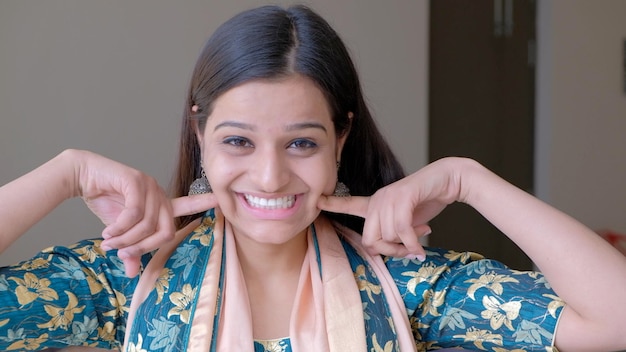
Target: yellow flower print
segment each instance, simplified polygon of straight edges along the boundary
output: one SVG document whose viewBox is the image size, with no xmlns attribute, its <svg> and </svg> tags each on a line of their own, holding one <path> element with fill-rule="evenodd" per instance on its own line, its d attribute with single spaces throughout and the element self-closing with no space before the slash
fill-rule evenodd
<svg viewBox="0 0 626 352">
<path fill-rule="evenodd" d="M 431 289 L 428 290 L 424 291 L 423 296 L 424 299 L 423 306 L 422 316 L 426 316 L 428 314 L 435 316 L 439 316 L 442 315 L 438 312 L 438 308 L 444 304 L 446 295 L 446 290 L 435 292 Z"/>
<path fill-rule="evenodd" d="M 15 277 L 8 278 L 18 284 L 18 286 L 15 290 L 15 294 L 17 295 L 18 301 L 22 306 L 29 304 L 39 298 L 48 301 L 52 301 L 58 299 L 58 295 L 56 291 L 50 288 L 50 280 L 46 278 L 38 279 L 33 273 L 26 273 L 23 279 Z"/>
<path fill-rule="evenodd" d="M 492 272 L 482 275 L 477 279 L 470 279 L 464 282 L 473 284 L 468 288 L 467 294 L 471 299 L 475 300 L 475 292 L 480 288 L 485 287 L 489 289 L 493 292 L 499 295 L 503 294 L 503 286 L 500 284 L 506 282 L 519 283 L 519 281 L 509 276 L 497 274 Z"/>
<path fill-rule="evenodd" d="M 498 334 L 494 334 L 490 331 L 486 330 L 480 330 L 472 327 L 467 330 L 465 335 L 454 335 L 453 338 L 463 338 L 465 342 L 473 342 L 476 347 L 480 350 L 485 350 L 482 342 L 488 342 L 496 345 L 503 346 L 503 340 L 502 336 Z"/>
<path fill-rule="evenodd" d="M 416 345 L 416 351 L 419 352 L 424 352 L 434 350 L 433 347 L 435 343 L 434 341 L 426 342 L 420 340 L 416 340 L 415 347 Z"/>
<path fill-rule="evenodd" d="M 441 266 L 437 266 L 432 263 L 423 266 L 417 271 L 407 271 L 402 273 L 403 276 L 411 277 L 407 283 L 407 288 L 414 296 L 416 293 L 416 287 L 419 283 L 424 282 L 434 282 L 439 276 L 445 272 L 450 270 L 448 266 L 443 265 Z"/>
<path fill-rule="evenodd" d="M 457 261 L 457 260 L 464 263 L 468 261 L 468 260 L 475 261 L 483 259 L 485 257 L 477 253 L 471 252 L 461 252 L 451 251 L 453 250 L 449 251 L 443 256 L 447 259 L 451 261 Z"/>
<path fill-rule="evenodd" d="M 90 245 L 78 247 L 77 249 L 74 249 L 74 252 L 78 254 L 81 259 L 89 263 L 94 263 L 98 257 L 102 257 L 106 255 L 105 251 L 101 249 L 99 245 Z M 97 241 L 100 242 L 102 241 Z"/>
<path fill-rule="evenodd" d="M 115 337 L 116 330 L 114 324 L 111 322 L 106 322 L 103 326 L 99 327 L 98 328 L 98 338 L 101 340 L 105 341 L 112 342 L 115 340 L 116 336 Z"/>
<path fill-rule="evenodd" d="M 112 310 L 103 314 L 105 316 L 109 316 L 116 317 L 121 316 L 124 312 L 128 312 L 129 308 L 127 305 L 127 300 L 126 296 L 122 293 L 114 289 L 115 298 L 109 296 L 109 303 L 115 308 Z"/>
<path fill-rule="evenodd" d="M 66 291 L 65 292 L 68 297 L 68 305 L 64 308 L 62 308 L 50 305 L 45 305 L 44 309 L 49 316 L 51 316 L 50 321 L 44 324 L 37 324 L 37 327 L 42 328 L 47 328 L 50 330 L 55 330 L 59 328 L 67 330 L 69 324 L 73 321 L 75 313 L 79 313 L 84 310 L 85 306 L 78 307 L 78 299 L 72 292 Z"/>
<path fill-rule="evenodd" d="M 360 291 L 365 291 L 367 294 L 371 302 L 375 302 L 375 301 L 372 295 L 373 294 L 377 295 L 381 293 L 381 287 L 368 281 L 365 273 L 365 269 L 364 265 L 359 265 L 356 269 L 354 276 L 358 287 Z"/>
<path fill-rule="evenodd" d="M 157 304 L 161 302 L 164 295 L 169 289 L 169 281 L 174 275 L 170 268 L 163 268 L 160 274 L 155 283 L 155 288 L 157 292 Z"/>
<path fill-rule="evenodd" d="M 0 323 L 0 327 L 5 325 L 11 320 L 9 319 L 4 319 L 6 320 L 1 320 Z"/>
<path fill-rule="evenodd" d="M 387 341 L 384 347 L 385 348 L 381 347 L 377 340 L 376 334 L 374 333 L 372 337 L 372 341 L 373 347 L 370 351 L 371 352 L 389 352 L 393 351 L 393 342 L 391 341 Z"/>
<path fill-rule="evenodd" d="M 104 289 L 103 282 L 107 282 L 106 276 L 102 273 L 98 275 L 98 280 L 93 277 L 94 272 L 89 270 L 88 268 L 82 268 L 82 270 L 85 275 L 86 280 L 90 290 L 90 293 L 93 295 L 100 293 Z M 107 291 L 110 292 L 110 290 L 107 286 Z"/>
<path fill-rule="evenodd" d="M 534 279 L 536 279 L 540 277 L 541 273 L 537 271 L 520 271 L 514 270 L 513 269 L 512 274 L 525 275 L 526 275 Z"/>
<path fill-rule="evenodd" d="M 127 352 L 147 352 L 147 350 L 143 349 L 142 345 L 143 341 L 143 338 L 141 334 L 138 334 L 137 344 L 130 342 L 128 346 Z"/>
<path fill-rule="evenodd" d="M 431 327 L 427 324 L 422 323 L 419 319 L 418 319 L 412 316 L 409 318 L 410 326 L 411 324 L 411 329 L 416 340 L 416 341 L 420 341 L 422 338 L 421 334 L 419 330 L 421 328 L 426 328 Z"/>
<path fill-rule="evenodd" d="M 422 341 L 423 338 L 419 330 L 421 328 L 429 328 L 430 325 L 422 323 L 420 320 L 412 316 L 409 319 L 409 321 L 411 326 L 411 330 L 415 341 L 416 349 L 419 352 L 424 352 L 431 349 L 435 342 L 433 341 L 427 341 L 429 342 Z"/>
<path fill-rule="evenodd" d="M 548 310 L 551 316 L 555 318 L 556 318 L 556 311 L 561 307 L 565 306 L 566 304 L 560 297 L 550 294 L 543 294 L 542 296 L 549 298 L 553 299 L 552 300 L 548 305 Z"/>
<path fill-rule="evenodd" d="M 204 246 L 208 246 L 210 243 L 213 236 L 213 229 L 215 222 L 214 218 L 208 217 L 204 219 L 204 220 L 200 227 L 196 229 L 194 234 L 191 236 L 190 241 L 197 240 Z"/>
<path fill-rule="evenodd" d="M 511 322 L 519 316 L 519 312 L 521 308 L 521 302 L 517 301 L 506 302 L 501 304 L 494 296 L 483 296 L 482 304 L 487 309 L 481 312 L 481 316 L 485 319 L 490 319 L 490 327 L 495 330 L 500 328 L 503 324 L 511 330 L 514 330 Z"/>
<path fill-rule="evenodd" d="M 190 317 L 190 312 L 189 307 L 194 299 L 196 294 L 196 289 L 192 288 L 190 284 L 185 284 L 182 289 L 182 292 L 176 292 L 172 293 L 169 297 L 170 301 L 175 304 L 175 307 L 171 308 L 168 313 L 168 318 L 174 315 L 179 315 L 182 322 L 188 325 Z"/>
<path fill-rule="evenodd" d="M 29 261 L 25 262 L 25 263 L 18 267 L 13 268 L 12 270 L 23 271 L 28 271 L 36 269 L 49 267 L 50 263 L 49 260 L 42 258 L 36 258 L 36 259 Z"/>
<path fill-rule="evenodd" d="M 22 340 L 18 340 L 7 347 L 7 350 L 26 350 L 33 351 L 40 350 L 40 344 L 47 340 L 49 334 L 45 333 L 36 338 L 26 338 Z"/>
</svg>

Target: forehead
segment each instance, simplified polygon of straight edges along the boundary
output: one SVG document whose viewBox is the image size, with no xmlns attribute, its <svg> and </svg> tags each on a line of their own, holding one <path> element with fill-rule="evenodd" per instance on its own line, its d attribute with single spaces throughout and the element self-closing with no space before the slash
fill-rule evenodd
<svg viewBox="0 0 626 352">
<path fill-rule="evenodd" d="M 332 116 L 329 104 L 322 91 L 311 79 L 300 75 L 294 75 L 278 80 L 258 80 L 250 81 L 228 90 L 216 99 L 211 115 L 208 120 L 207 124 L 217 124 L 226 120 L 232 120 L 255 124 L 274 124 L 289 123 L 297 121 L 313 121 L 325 124 L 332 124 Z"/>
</svg>

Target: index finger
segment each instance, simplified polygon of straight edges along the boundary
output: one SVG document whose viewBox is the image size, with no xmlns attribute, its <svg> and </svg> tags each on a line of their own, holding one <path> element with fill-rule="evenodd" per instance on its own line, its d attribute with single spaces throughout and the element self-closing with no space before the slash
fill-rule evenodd
<svg viewBox="0 0 626 352">
<path fill-rule="evenodd" d="M 186 196 L 173 199 L 171 200 L 173 212 L 174 217 L 178 217 L 182 216 L 195 214 L 206 211 L 212 208 L 215 208 L 218 204 L 216 196 L 212 193 L 198 195 Z"/>
<path fill-rule="evenodd" d="M 335 213 L 340 213 L 358 216 L 364 218 L 366 217 L 369 204 L 370 197 L 354 196 L 345 197 L 327 196 L 322 195 L 319 200 L 317 205 L 319 209 Z"/>
</svg>

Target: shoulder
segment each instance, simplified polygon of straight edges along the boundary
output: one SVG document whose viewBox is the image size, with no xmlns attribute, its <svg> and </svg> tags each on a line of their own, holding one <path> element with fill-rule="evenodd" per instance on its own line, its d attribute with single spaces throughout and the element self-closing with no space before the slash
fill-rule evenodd
<svg viewBox="0 0 626 352">
<path fill-rule="evenodd" d="M 87 239 L 68 246 L 54 246 L 43 250 L 35 259 L 44 263 L 46 262 L 58 268 L 64 268 L 68 270 L 80 268 L 81 271 L 86 272 L 90 271 L 96 274 L 107 272 L 108 275 L 119 277 L 126 277 L 124 270 L 124 264 L 117 254 L 117 250 L 104 251 L 101 247 L 102 239 Z M 144 268 L 153 255 L 149 253 L 143 256 L 141 261 Z"/>
<path fill-rule="evenodd" d="M 424 301 L 425 297 L 438 293 L 447 299 L 462 299 L 466 297 L 475 299 L 474 294 L 481 288 L 498 291 L 502 284 L 506 284 L 511 291 L 523 291 L 527 292 L 534 287 L 550 289 L 542 274 L 535 272 L 526 272 L 514 270 L 495 260 L 485 259 L 482 255 L 471 252 L 460 252 L 435 248 L 426 248 L 427 257 L 424 262 L 402 258 L 385 257 L 385 263 L 399 290 L 411 315 Z"/>
</svg>

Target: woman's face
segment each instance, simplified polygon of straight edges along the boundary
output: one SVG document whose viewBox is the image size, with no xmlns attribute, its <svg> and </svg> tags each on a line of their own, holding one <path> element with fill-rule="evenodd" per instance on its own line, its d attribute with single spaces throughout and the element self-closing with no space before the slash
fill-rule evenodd
<svg viewBox="0 0 626 352">
<path fill-rule="evenodd" d="M 316 204 L 321 194 L 332 194 L 337 178 L 337 164 L 346 135 L 337 139 L 331 116 L 331 110 L 322 92 L 310 79 L 303 76 L 295 75 L 281 80 L 262 80 L 252 81 L 236 87 L 224 93 L 217 99 L 204 131 L 198 135 L 203 155 L 203 164 L 209 181 L 223 213 L 231 223 L 237 236 L 244 236 L 258 243 L 282 244 L 303 233 L 319 214 Z"/>
</svg>

